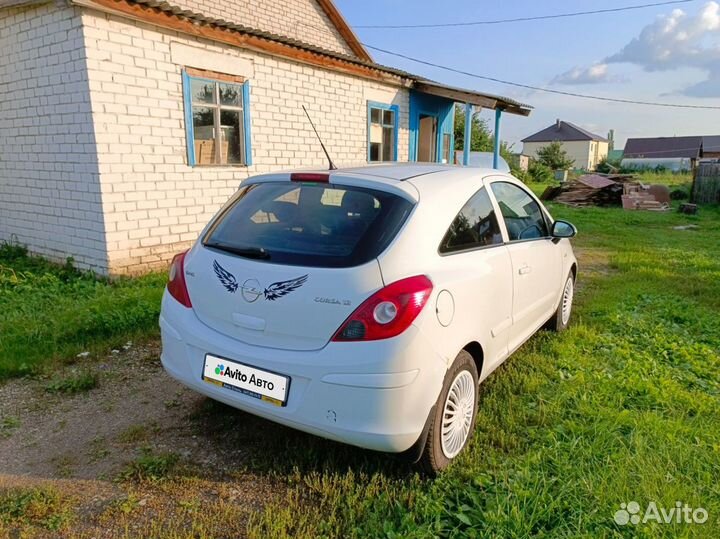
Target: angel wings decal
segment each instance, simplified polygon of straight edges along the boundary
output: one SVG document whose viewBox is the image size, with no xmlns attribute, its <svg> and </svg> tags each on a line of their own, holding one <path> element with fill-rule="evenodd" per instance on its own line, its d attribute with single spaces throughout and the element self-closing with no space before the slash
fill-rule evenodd
<svg viewBox="0 0 720 539">
<path fill-rule="evenodd" d="M 231 273 L 226 270 L 216 261 L 213 261 L 213 267 L 214 271 L 221 283 L 230 293 L 235 293 L 239 287 L 239 285 L 235 277 Z"/>
<path fill-rule="evenodd" d="M 227 291 L 234 294 L 238 289 L 242 289 L 244 293 L 254 294 L 258 295 L 262 294 L 267 301 L 274 301 L 286 295 L 302 286 L 309 279 L 307 274 L 296 278 L 283 281 L 274 282 L 267 287 L 261 290 L 258 283 L 253 279 L 248 281 L 241 287 L 234 275 L 224 268 L 215 260 L 213 263 L 213 269 L 220 282 Z M 257 283 L 257 287 L 247 285 Z"/>
</svg>

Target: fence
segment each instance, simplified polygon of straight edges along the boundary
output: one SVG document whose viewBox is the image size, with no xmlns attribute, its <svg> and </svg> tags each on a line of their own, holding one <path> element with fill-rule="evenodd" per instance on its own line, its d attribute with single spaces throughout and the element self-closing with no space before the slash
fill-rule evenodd
<svg viewBox="0 0 720 539">
<path fill-rule="evenodd" d="M 720 203 L 720 163 L 701 163 L 697 168 L 692 191 L 692 201 L 699 204 L 710 203 Z"/>
</svg>

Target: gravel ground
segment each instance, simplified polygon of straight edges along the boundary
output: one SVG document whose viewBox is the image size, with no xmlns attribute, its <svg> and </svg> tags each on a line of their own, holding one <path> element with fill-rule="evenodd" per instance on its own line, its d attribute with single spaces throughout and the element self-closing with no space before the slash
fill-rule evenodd
<svg viewBox="0 0 720 539">
<path fill-rule="evenodd" d="M 130 522 L 106 517 L 107 509 L 132 502 L 133 523 L 141 537 L 159 517 L 170 518 L 179 511 L 186 516 L 193 503 L 209 499 L 230 511 L 236 503 L 243 509 L 232 518 L 245 520 L 275 495 L 285 492 L 286 484 L 271 473 L 264 457 L 268 436 L 290 444 L 295 432 L 214 402 L 181 386 L 164 373 L 159 360 L 159 342 L 131 344 L 102 358 L 79 358 L 77 363 L 53 374 L 51 378 L 10 379 L 0 385 L 0 495 L 10 489 L 49 485 L 72 498 L 76 514 L 72 528 L 53 532 L 42 530 L 39 537 L 123 537 Z M 179 472 L 166 482 L 119 481 L 118 476 L 143 454 L 163 455 L 169 453 L 177 456 Z M 95 388 L 75 394 L 47 391 L 50 380 L 69 376 L 78 372 L 98 373 L 98 382 Z M 235 521 L 238 530 L 244 528 L 244 522 Z"/>
</svg>

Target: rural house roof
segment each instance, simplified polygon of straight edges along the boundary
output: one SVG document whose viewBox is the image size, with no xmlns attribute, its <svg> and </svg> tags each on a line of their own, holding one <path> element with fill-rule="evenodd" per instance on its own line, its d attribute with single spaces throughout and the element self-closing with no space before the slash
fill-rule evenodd
<svg viewBox="0 0 720 539">
<path fill-rule="evenodd" d="M 631 138 L 626 141 L 623 158 L 690 158 L 697 159 L 700 155 L 701 149 L 703 145 L 703 137 L 699 136 L 682 136 L 678 137 Z"/>
<path fill-rule="evenodd" d="M 566 121 L 562 121 L 558 119 L 555 124 L 551 125 L 540 131 L 523 139 L 522 142 L 553 142 L 557 141 L 561 142 L 566 141 L 607 141 L 607 139 L 598 135 L 592 133 L 578 126 Z"/>
<path fill-rule="evenodd" d="M 527 116 L 533 107 L 509 98 L 481 92 L 450 87 L 401 70 L 374 63 L 365 51 L 365 58 L 357 52 L 350 41 L 347 41 L 357 56 L 352 56 L 329 50 L 295 39 L 210 17 L 157 0 L 69 0 L 73 4 L 144 22 L 175 31 L 267 54 L 284 57 L 300 62 L 337 71 L 448 97 L 453 94 L 459 100 L 491 109 L 500 109 L 510 113 Z M 329 17 L 336 26 L 342 17 L 336 9 L 337 17 Z M 319 0 L 322 7 L 329 3 Z M 341 27 L 337 29 L 347 39 Z"/>
<path fill-rule="evenodd" d="M 702 146 L 703 152 L 720 152 L 720 136 L 703 136 Z"/>
</svg>

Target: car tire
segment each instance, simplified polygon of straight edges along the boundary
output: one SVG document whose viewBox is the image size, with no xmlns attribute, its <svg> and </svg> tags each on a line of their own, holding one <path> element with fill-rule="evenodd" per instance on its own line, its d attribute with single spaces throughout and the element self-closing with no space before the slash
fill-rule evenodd
<svg viewBox="0 0 720 539">
<path fill-rule="evenodd" d="M 571 314 L 574 295 L 575 279 L 573 272 L 570 272 L 565 282 L 559 304 L 556 311 L 546 324 L 547 329 L 557 332 L 561 332 L 568 328 Z"/>
<path fill-rule="evenodd" d="M 473 434 L 478 406 L 478 371 L 473 357 L 463 349 L 458 355 L 447 373 L 432 416 L 425 445 L 420 464 L 428 474 L 435 475 L 444 470 L 465 447 Z M 450 420 L 453 408 L 461 407 L 454 421 Z M 442 432 L 445 425 L 445 434 Z"/>
</svg>

